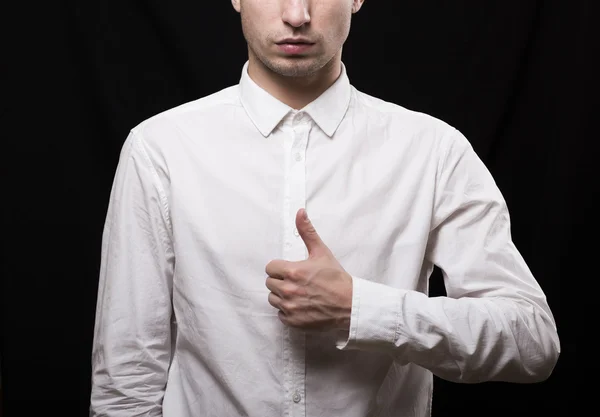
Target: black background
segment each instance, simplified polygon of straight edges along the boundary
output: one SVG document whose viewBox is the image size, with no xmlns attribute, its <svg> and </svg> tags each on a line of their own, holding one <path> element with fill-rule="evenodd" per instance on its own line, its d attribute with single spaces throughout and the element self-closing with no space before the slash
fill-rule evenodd
<svg viewBox="0 0 600 417">
<path fill-rule="evenodd" d="M 2 392 L 5 417 L 46 415 L 87 416 L 89 403 L 91 347 L 103 222 L 120 149 L 129 129 L 154 114 L 237 83 L 247 54 L 238 16 L 229 0 L 57 1 L 21 4 L 1 15 L 3 50 L 2 67 L 4 82 L 1 111 L 3 210 L 2 346 Z M 491 171 L 507 201 L 511 213 L 513 239 L 545 291 L 561 335 L 562 353 L 553 375 L 543 383 L 526 385 L 495 383 L 467 385 L 435 380 L 433 416 L 490 414 L 519 416 L 576 415 L 582 401 L 576 393 L 575 337 L 577 302 L 590 280 L 595 244 L 583 243 L 590 236 L 592 199 L 598 190 L 592 141 L 599 139 L 592 123 L 598 95 L 598 1 L 473 0 L 437 1 L 368 0 L 355 18 L 343 57 L 352 84 L 368 94 L 439 117 L 463 131 Z M 433 278 L 433 296 L 445 293 L 438 273 Z"/>
</svg>

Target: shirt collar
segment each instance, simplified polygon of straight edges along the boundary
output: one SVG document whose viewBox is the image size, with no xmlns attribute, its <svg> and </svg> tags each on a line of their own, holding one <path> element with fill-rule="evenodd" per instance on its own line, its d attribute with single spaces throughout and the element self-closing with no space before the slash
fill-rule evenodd
<svg viewBox="0 0 600 417">
<path fill-rule="evenodd" d="M 294 110 L 271 95 L 255 83 L 248 75 L 248 61 L 244 64 L 239 85 L 241 102 L 251 120 L 263 136 L 267 137 L 290 111 Z M 316 99 L 300 110 L 310 115 L 314 122 L 331 138 L 343 119 L 349 105 L 351 94 L 351 86 L 343 62 L 341 73 L 337 80 L 323 93 Z"/>
</svg>

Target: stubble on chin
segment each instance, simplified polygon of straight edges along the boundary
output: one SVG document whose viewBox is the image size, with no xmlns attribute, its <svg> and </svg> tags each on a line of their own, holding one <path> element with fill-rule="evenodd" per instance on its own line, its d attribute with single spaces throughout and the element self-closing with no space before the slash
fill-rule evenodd
<svg viewBox="0 0 600 417">
<path fill-rule="evenodd" d="M 280 57 L 270 58 L 258 53 L 251 48 L 250 48 L 255 58 L 261 62 L 263 66 L 274 73 L 284 77 L 297 78 L 307 77 L 316 73 L 327 65 L 328 61 L 323 62 L 323 59 L 316 59 L 312 57 L 302 58 L 304 57 L 292 57 L 288 58 Z"/>
</svg>

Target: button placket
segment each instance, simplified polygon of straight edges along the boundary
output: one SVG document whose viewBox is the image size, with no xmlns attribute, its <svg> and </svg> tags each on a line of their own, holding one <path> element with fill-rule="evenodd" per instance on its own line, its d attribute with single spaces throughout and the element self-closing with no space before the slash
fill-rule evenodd
<svg viewBox="0 0 600 417">
<path fill-rule="evenodd" d="M 289 235 L 289 223 L 288 214 L 293 206 L 292 197 L 292 184 L 293 180 L 292 163 L 289 156 L 293 147 L 294 139 L 294 135 L 289 132 L 284 136 L 283 146 L 284 148 L 284 185 L 283 212 L 284 212 L 282 228 L 283 232 L 283 239 L 282 258 L 288 260 L 294 260 L 292 254 L 292 244 Z M 291 329 L 287 326 L 283 326 L 283 347 L 282 351 L 283 369 L 283 387 L 286 398 L 293 396 L 295 387 L 294 342 L 292 339 Z M 284 406 L 283 415 L 289 417 L 293 415 L 291 404 L 285 401 Z"/>
<path fill-rule="evenodd" d="M 300 122 L 294 121 L 293 132 L 294 139 L 289 155 L 291 165 L 290 170 L 290 190 L 291 210 L 288 214 L 290 218 L 290 232 L 289 236 L 293 247 L 292 251 L 296 260 L 301 260 L 306 259 L 306 249 L 304 244 L 301 240 L 295 239 L 300 236 L 295 226 L 295 219 L 297 211 L 302 207 L 306 207 L 306 163 L 305 156 L 308 140 L 308 135 L 310 127 L 307 123 L 300 118 Z"/>
<path fill-rule="evenodd" d="M 298 119 L 294 120 L 293 139 L 293 144 L 287 155 L 290 166 L 290 209 L 287 213 L 289 217 L 289 233 L 285 237 L 293 241 L 290 253 L 294 260 L 305 260 L 307 251 L 304 242 L 296 237 L 300 236 L 295 226 L 296 213 L 302 207 L 306 207 L 306 166 L 305 155 L 308 142 L 308 135 L 310 128 L 306 121 L 302 121 L 303 115 L 297 115 Z M 291 391 L 288 400 L 291 405 L 290 412 L 293 417 L 304 417 L 306 413 L 305 406 L 305 401 L 302 401 L 305 390 L 305 336 L 302 330 L 290 329 L 290 335 L 292 363 L 292 376 Z"/>
</svg>

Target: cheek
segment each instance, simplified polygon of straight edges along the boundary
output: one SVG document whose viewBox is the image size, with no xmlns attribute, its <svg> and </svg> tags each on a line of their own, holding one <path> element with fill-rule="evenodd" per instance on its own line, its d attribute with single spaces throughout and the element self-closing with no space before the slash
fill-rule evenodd
<svg viewBox="0 0 600 417">
<path fill-rule="evenodd" d="M 350 21 L 351 15 L 348 11 L 344 11 L 340 12 L 339 9 L 331 11 L 326 22 L 330 22 L 325 26 L 324 36 L 329 40 L 336 43 L 343 43 L 346 39 L 348 35 L 350 27 Z"/>
<path fill-rule="evenodd" d="M 265 43 L 269 37 L 269 32 L 266 28 L 273 25 L 271 21 L 273 19 L 263 13 L 248 11 L 247 13 L 242 15 L 242 29 L 247 40 L 250 41 L 256 45 Z"/>
<path fill-rule="evenodd" d="M 255 44 L 259 41 L 260 38 L 257 27 L 256 22 L 249 18 L 247 15 L 246 18 L 242 20 L 242 28 L 244 36 L 248 43 Z"/>
</svg>

